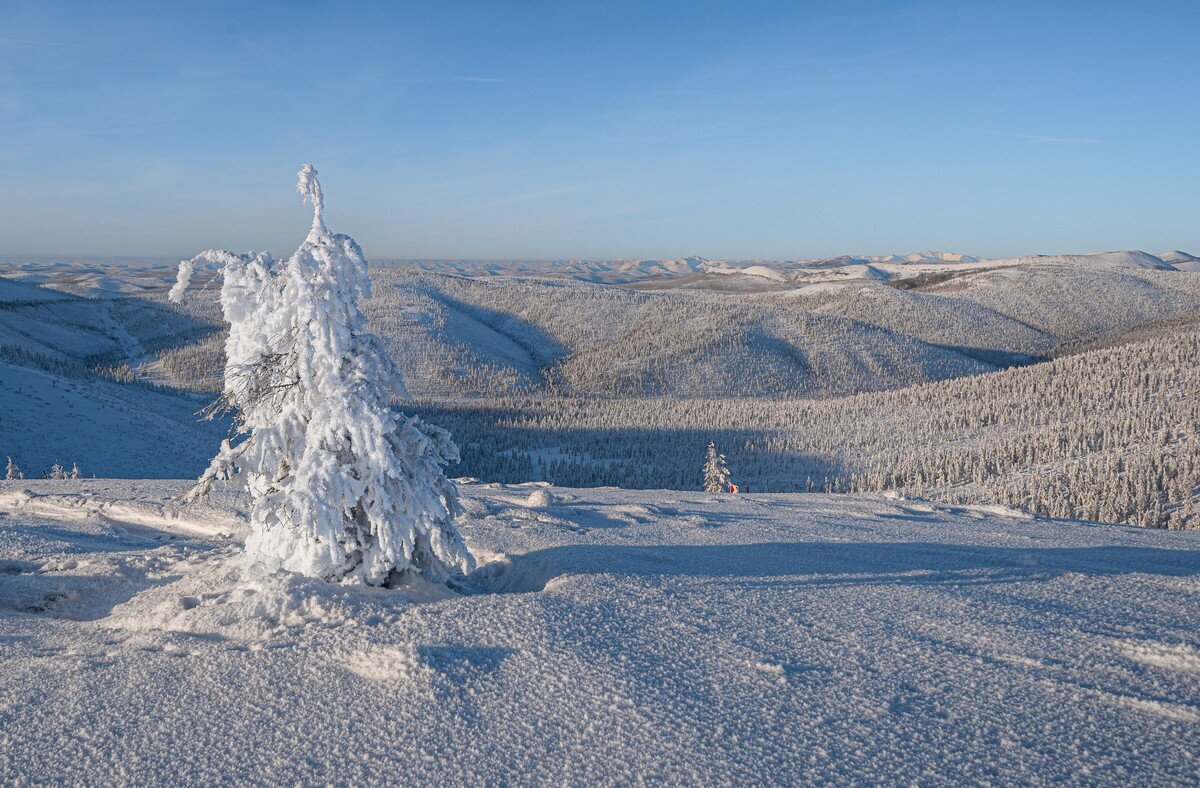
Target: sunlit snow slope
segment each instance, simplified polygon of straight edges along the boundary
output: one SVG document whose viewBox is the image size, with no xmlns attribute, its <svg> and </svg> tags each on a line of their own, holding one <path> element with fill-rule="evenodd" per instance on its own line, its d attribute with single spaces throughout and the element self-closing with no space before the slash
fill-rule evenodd
<svg viewBox="0 0 1200 788">
<path fill-rule="evenodd" d="M 247 580 L 238 571 L 240 525 L 228 501 L 187 512 L 171 502 L 185 482 L 0 482 L 0 782 L 208 783 L 252 780 L 267 783 L 532 784 L 793 784 L 820 781 L 942 784 L 1079 782 L 1163 784 L 1194 781 L 1200 760 L 1200 534 L 1028 519 L 1004 509 L 947 508 L 880 498 L 809 495 L 746 495 L 467 485 L 463 534 L 484 565 L 459 594 L 427 588 L 396 591 L 339 586 L 289 575 Z"/>
</svg>

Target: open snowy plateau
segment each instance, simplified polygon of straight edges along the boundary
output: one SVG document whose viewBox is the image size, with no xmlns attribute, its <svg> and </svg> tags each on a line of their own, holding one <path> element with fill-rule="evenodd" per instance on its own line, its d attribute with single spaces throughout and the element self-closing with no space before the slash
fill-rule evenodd
<svg viewBox="0 0 1200 788">
<path fill-rule="evenodd" d="M 998 507 L 951 507 L 886 497 L 791 494 L 737 495 L 464 483 L 460 529 L 481 566 L 454 590 L 430 585 L 380 590 L 280 574 L 261 576 L 241 566 L 244 515 L 238 500 L 223 492 L 191 509 L 177 503 L 188 481 L 0 481 L 0 783 L 206 783 L 591 784 L 999 783 L 1196 784 L 1200 771 L 1200 534 L 1046 519 Z"/>
</svg>

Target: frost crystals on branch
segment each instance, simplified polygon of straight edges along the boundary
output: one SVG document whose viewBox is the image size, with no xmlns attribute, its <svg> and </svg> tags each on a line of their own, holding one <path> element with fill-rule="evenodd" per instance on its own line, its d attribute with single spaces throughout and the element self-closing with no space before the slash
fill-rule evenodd
<svg viewBox="0 0 1200 788">
<path fill-rule="evenodd" d="M 212 249 L 181 263 L 171 299 L 180 301 L 198 262 L 219 267 L 224 277 L 220 300 L 231 331 L 227 342 L 224 393 L 213 409 L 233 411 L 235 429 L 189 495 L 190 500 L 208 492 L 216 479 L 229 479 L 249 492 L 251 532 L 246 545 L 249 564 L 334 580 L 351 579 L 374 585 L 394 584 L 415 571 L 438 583 L 470 571 L 474 562 L 451 521 L 459 510 L 455 489 L 442 470 L 459 456 L 448 432 L 394 412 L 389 405 L 390 396 L 406 396 L 399 375 L 375 337 L 367 333 L 359 300 L 370 296 L 366 259 L 354 239 L 325 229 L 323 194 L 311 163 L 300 170 L 297 188 L 315 210 L 309 237 L 288 260 L 276 260 L 268 253 L 237 254 Z"/>
<path fill-rule="evenodd" d="M 703 488 L 705 492 L 711 493 L 726 492 L 730 491 L 731 478 L 724 455 L 717 452 L 714 442 L 710 441 L 707 448 L 706 462 L 703 467 Z"/>
</svg>

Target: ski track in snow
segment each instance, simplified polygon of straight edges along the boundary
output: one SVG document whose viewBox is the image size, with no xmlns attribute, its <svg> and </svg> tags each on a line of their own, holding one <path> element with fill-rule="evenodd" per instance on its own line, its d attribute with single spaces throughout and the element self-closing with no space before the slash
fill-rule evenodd
<svg viewBox="0 0 1200 788">
<path fill-rule="evenodd" d="M 255 576 L 241 570 L 242 521 L 235 499 L 221 496 L 190 511 L 175 503 L 187 481 L 0 482 L 0 782 L 153 783 L 232 781 L 256 783 L 547 784 L 778 784 L 816 781 L 910 783 L 1195 783 L 1200 764 L 1200 534 L 1036 519 L 996 507 L 952 507 L 866 496 L 744 495 L 464 484 L 466 515 L 459 526 L 482 565 L 458 593 L 419 585 L 396 591 L 329 584 L 292 575 Z"/>
</svg>

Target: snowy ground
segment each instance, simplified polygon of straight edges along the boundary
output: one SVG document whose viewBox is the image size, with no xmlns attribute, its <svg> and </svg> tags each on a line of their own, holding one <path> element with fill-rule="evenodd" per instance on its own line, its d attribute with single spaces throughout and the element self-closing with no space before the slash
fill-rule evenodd
<svg viewBox="0 0 1200 788">
<path fill-rule="evenodd" d="M 746 495 L 465 485 L 469 514 L 461 529 L 482 563 L 467 594 L 357 589 L 290 577 L 245 579 L 238 569 L 240 521 L 230 499 L 187 512 L 170 503 L 186 482 L 0 482 L 0 782 L 392 782 L 404 784 L 699 782 L 705 784 L 785 783 L 823 779 L 860 782 L 1198 782 L 1200 771 L 1200 534 L 1025 519 L 1003 510 L 959 509 L 877 498 L 815 495 Z"/>
</svg>

